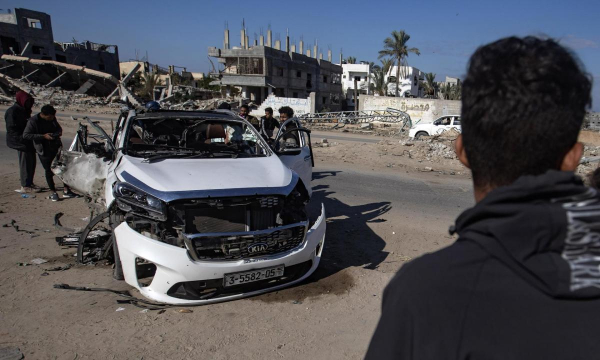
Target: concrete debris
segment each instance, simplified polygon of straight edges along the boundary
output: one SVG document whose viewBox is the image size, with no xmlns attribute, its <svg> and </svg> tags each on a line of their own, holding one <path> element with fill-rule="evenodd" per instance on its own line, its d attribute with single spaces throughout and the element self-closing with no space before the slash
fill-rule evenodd
<svg viewBox="0 0 600 360">
<path fill-rule="evenodd" d="M 584 179 L 584 182 L 589 183 L 589 174 L 590 174 L 599 167 L 600 155 L 600 146 L 584 145 L 584 153 L 576 172 L 580 176 Z"/>
<path fill-rule="evenodd" d="M 3 360 L 19 360 L 24 359 L 24 355 L 23 354 L 18 347 L 10 346 L 11 347 L 6 347 L 0 348 L 0 359 Z"/>
<path fill-rule="evenodd" d="M 40 258 L 36 258 L 30 261 L 31 264 L 40 265 L 48 262 L 48 260 Z"/>
</svg>

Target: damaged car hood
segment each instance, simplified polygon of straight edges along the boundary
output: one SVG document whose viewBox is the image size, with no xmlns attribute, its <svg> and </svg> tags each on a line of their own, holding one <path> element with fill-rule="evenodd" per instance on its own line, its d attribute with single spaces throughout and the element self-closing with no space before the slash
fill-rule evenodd
<svg viewBox="0 0 600 360">
<path fill-rule="evenodd" d="M 170 201 L 183 198 L 232 196 L 233 195 L 277 194 L 287 195 L 291 191 L 298 181 L 298 176 L 288 168 L 275 156 L 254 158 L 224 159 L 166 159 L 162 161 L 150 163 L 141 158 L 124 156 L 115 171 L 118 178 L 164 201 Z"/>
</svg>

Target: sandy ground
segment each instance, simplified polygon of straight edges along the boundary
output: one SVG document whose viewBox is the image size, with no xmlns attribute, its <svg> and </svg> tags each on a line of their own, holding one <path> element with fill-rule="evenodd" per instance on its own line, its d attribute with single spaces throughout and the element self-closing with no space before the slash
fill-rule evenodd
<svg viewBox="0 0 600 360">
<path fill-rule="evenodd" d="M 382 290 L 394 273 L 406 262 L 424 253 L 436 250 L 453 242 L 446 230 L 454 218 L 473 203 L 468 172 L 443 149 L 429 143 L 408 145 L 403 139 L 385 139 L 372 144 L 352 140 L 329 140 L 327 147 L 315 146 L 316 165 L 314 176 L 313 210 L 322 201 L 327 209 L 327 240 L 321 265 L 309 281 L 289 289 L 247 299 L 213 305 L 190 308 L 192 312 L 180 313 L 178 307 L 168 308 L 165 312 L 151 311 L 147 312 L 128 304 L 118 304 L 116 295 L 108 293 L 68 291 L 52 288 L 57 283 L 124 290 L 131 290 L 127 284 L 112 279 L 110 265 L 87 266 L 74 264 L 75 249 L 58 246 L 54 237 L 65 235 L 65 231 L 53 227 L 53 214 L 63 211 L 62 224 L 68 227 L 84 227 L 90 212 L 81 199 L 68 199 L 54 203 L 46 199 L 47 192 L 25 199 L 13 190 L 18 188 L 17 154 L 5 145 L 4 121 L 0 125 L 0 226 L 0 245 L 0 348 L 11 346 L 20 348 L 27 359 L 359 359 L 363 357 L 379 315 Z M 61 118 L 66 138 L 71 138 L 78 122 Z M 19 266 L 36 258 L 49 260 L 44 265 Z M 51 268 L 70 264 L 74 267 L 64 271 L 46 271 Z M 44 185 L 42 170 L 38 167 L 35 183 Z M 19 229 L 8 225 L 14 220 Z"/>
</svg>

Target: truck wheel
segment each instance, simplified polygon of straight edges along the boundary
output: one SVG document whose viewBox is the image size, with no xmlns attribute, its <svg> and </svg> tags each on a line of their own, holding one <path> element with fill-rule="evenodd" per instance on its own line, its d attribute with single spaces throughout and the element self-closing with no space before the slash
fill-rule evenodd
<svg viewBox="0 0 600 360">
<path fill-rule="evenodd" d="M 429 134 L 427 132 L 421 131 L 419 132 L 415 135 L 415 139 L 418 140 L 419 140 L 424 136 L 429 136 Z"/>
<path fill-rule="evenodd" d="M 114 234 L 111 236 L 111 240 L 113 244 L 114 263 L 113 278 L 116 280 L 124 280 L 124 276 L 123 272 L 122 265 L 119 255 L 118 247 L 115 239 L 115 235 Z"/>
</svg>

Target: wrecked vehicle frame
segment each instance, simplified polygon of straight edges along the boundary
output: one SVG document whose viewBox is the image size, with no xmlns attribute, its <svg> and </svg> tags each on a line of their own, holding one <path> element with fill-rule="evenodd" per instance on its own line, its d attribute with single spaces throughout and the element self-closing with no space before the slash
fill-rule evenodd
<svg viewBox="0 0 600 360">
<path fill-rule="evenodd" d="M 91 198 L 108 216 L 113 233 L 111 238 L 115 264 L 115 278 L 124 280 L 146 297 L 155 301 L 172 304 L 203 304 L 240 298 L 283 288 L 302 281 L 315 271 L 319 263 L 325 240 L 325 216 L 322 204 L 320 217 L 311 222 L 306 209 L 311 196 L 312 156 L 310 133 L 294 118 L 295 129 L 279 132 L 275 141 L 266 141 L 252 125 L 231 111 L 166 111 L 146 112 L 133 109 L 123 109 L 110 138 L 97 123 L 87 120 L 104 141 L 100 143 L 88 143 L 87 126 L 81 126 L 70 148 L 60 153 L 52 170 L 67 184 Z M 291 135 L 296 139 L 295 143 L 283 140 Z"/>
</svg>

